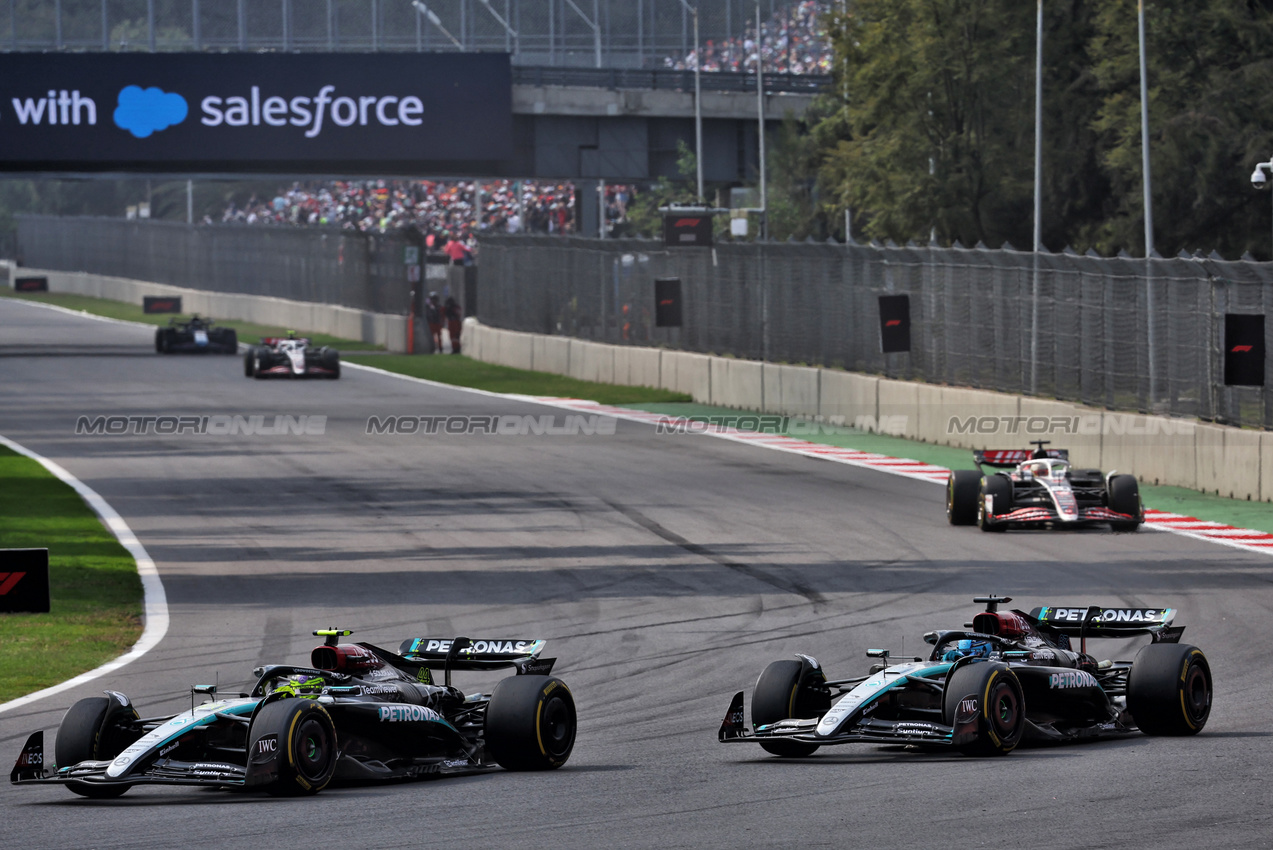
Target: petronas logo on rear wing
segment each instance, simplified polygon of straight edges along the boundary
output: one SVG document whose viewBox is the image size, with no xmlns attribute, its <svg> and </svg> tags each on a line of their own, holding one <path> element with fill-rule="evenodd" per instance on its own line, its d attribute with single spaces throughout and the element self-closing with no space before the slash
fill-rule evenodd
<svg viewBox="0 0 1273 850">
<path fill-rule="evenodd" d="M 538 657 L 545 645 L 544 640 L 532 639 L 519 639 L 416 638 L 403 641 L 399 653 L 408 660 L 423 663 L 430 666 L 441 666 L 448 663 L 451 669 L 492 669 L 508 667 L 533 667 L 538 673 Z"/>
<path fill-rule="evenodd" d="M 1102 608 L 1097 606 L 1081 607 L 1048 607 L 1034 608 L 1028 615 L 1039 623 L 1067 635 L 1077 636 L 1084 632 L 1091 636 L 1104 635 L 1128 636 L 1167 629 L 1172 622 L 1177 610 L 1170 608 Z"/>
</svg>

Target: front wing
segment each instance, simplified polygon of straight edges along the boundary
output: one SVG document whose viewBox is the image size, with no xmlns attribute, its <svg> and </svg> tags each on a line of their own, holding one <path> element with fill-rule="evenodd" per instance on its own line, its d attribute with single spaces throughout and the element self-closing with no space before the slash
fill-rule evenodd
<svg viewBox="0 0 1273 850">
<path fill-rule="evenodd" d="M 820 735 L 815 732 L 820 718 L 783 720 L 751 730 L 744 725 L 744 692 L 740 691 L 735 695 L 718 734 L 720 743 L 760 743 L 766 741 L 791 741 L 805 744 L 828 745 L 855 743 L 869 743 L 891 745 L 949 746 L 967 744 L 976 739 L 976 720 L 954 727 L 935 722 L 910 720 L 881 720 L 863 717 L 832 735 Z"/>
</svg>

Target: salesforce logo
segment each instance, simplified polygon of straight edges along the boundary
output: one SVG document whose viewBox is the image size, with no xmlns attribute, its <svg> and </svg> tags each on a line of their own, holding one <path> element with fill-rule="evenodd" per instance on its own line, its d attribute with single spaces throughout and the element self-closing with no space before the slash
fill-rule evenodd
<svg viewBox="0 0 1273 850">
<path fill-rule="evenodd" d="M 118 105 L 113 114 L 115 124 L 138 138 L 146 138 L 155 133 L 180 123 L 187 117 L 188 111 L 186 100 L 179 94 L 165 92 L 158 87 L 143 88 L 131 84 L 120 91 L 118 97 Z"/>
</svg>

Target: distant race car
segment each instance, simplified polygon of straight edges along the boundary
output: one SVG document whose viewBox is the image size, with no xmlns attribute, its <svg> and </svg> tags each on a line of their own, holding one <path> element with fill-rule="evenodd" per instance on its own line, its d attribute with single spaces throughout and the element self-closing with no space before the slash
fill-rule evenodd
<svg viewBox="0 0 1273 850">
<path fill-rule="evenodd" d="M 193 686 L 189 712 L 142 719 L 126 695 L 113 691 L 76 702 L 60 722 L 50 764 L 42 730 L 30 735 L 11 773 L 12 784 L 62 784 L 75 793 L 92 798 L 116 798 L 136 784 L 196 785 L 261 790 L 276 796 L 313 795 L 334 781 L 353 783 L 477 773 L 500 766 L 510 770 L 552 770 L 567 763 L 576 737 L 576 708 L 566 683 L 549 675 L 556 659 L 541 659 L 542 640 L 407 639 L 396 654 L 368 643 L 339 644 L 349 630 L 330 629 L 313 632 L 326 640 L 311 653 L 311 666 L 274 665 L 256 668 L 251 692 L 218 699 L 215 686 Z M 451 686 L 452 670 L 487 671 L 511 667 L 517 675 L 500 680 L 490 694 L 466 694 Z M 432 671 L 441 669 L 444 684 L 434 684 Z M 194 705 L 195 694 L 206 694 L 213 700 Z"/>
<path fill-rule="evenodd" d="M 160 353 L 200 353 L 237 354 L 237 332 L 231 328 L 214 327 L 214 320 L 193 315 L 188 321 L 182 322 L 176 319 L 170 319 L 169 326 L 156 328 L 155 341 L 156 351 Z"/>
<path fill-rule="evenodd" d="M 1012 528 L 1085 526 L 1096 523 L 1107 523 L 1115 531 L 1136 531 L 1145 519 L 1137 479 L 1131 474 L 1102 473 L 1099 469 L 1072 469 L 1065 450 L 1045 449 L 1047 441 L 1036 441 L 1034 450 L 989 450 L 972 452 L 979 470 L 954 470 L 949 478 L 946 502 L 947 519 L 953 525 L 979 525 L 983 531 L 1002 531 Z"/>
<path fill-rule="evenodd" d="M 245 354 L 244 365 L 245 376 L 260 379 L 272 377 L 288 377 L 299 378 L 314 377 L 337 379 L 341 376 L 339 352 L 326 346 L 316 347 L 306 338 L 290 335 L 285 338 L 263 337 L 260 345 L 251 346 Z"/>
<path fill-rule="evenodd" d="M 975 598 L 987 608 L 962 629 L 928 632 L 923 639 L 933 647 L 927 658 L 914 657 L 897 664 L 886 649 L 869 649 L 866 656 L 881 659 L 865 676 L 829 680 L 817 660 L 808 655 L 769 664 L 758 678 L 752 697 L 750 730 L 744 723 L 744 692 L 734 696 L 718 734 L 721 743 L 755 743 L 776 756 L 806 757 L 825 744 L 867 743 L 956 749 L 975 756 L 1004 755 L 1024 741 L 1059 742 L 1142 733 L 1159 736 L 1193 735 L 1205 728 L 1212 702 L 1212 678 L 1206 656 L 1196 647 L 1178 643 L 1184 628 L 1171 625 L 1176 611 L 1166 608 L 1039 607 L 1029 612 L 997 610 L 1010 597 Z M 1152 642 L 1141 647 L 1133 661 L 1098 660 L 1087 652 L 1089 638 L 1125 638 L 1148 634 Z"/>
</svg>

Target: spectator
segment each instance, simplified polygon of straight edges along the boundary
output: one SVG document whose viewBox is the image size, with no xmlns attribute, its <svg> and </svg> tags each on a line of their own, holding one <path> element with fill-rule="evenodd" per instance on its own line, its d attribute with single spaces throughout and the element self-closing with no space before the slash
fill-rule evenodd
<svg viewBox="0 0 1273 850">
<path fill-rule="evenodd" d="M 460 340 L 462 328 L 462 316 L 460 307 L 454 297 L 448 296 L 444 304 L 443 312 L 451 342 L 451 354 L 460 354 Z"/>
<path fill-rule="evenodd" d="M 472 265 L 472 251 L 461 241 L 457 240 L 454 236 L 450 236 L 443 247 L 443 252 L 446 253 L 451 260 L 452 265 Z"/>
<path fill-rule="evenodd" d="M 441 333 L 443 325 L 443 318 L 437 292 L 430 292 L 425 302 L 424 308 L 425 320 L 429 327 L 431 339 L 431 353 L 442 353 Z"/>
</svg>

